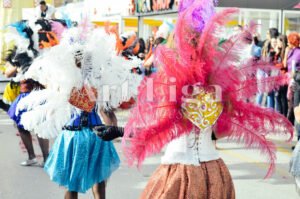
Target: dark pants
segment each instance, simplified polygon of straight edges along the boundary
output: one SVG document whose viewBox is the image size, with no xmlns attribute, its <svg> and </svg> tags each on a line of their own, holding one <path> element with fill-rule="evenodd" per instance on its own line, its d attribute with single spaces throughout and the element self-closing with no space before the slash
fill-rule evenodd
<svg viewBox="0 0 300 199">
<path fill-rule="evenodd" d="M 5 112 L 9 112 L 8 111 L 10 107 L 10 105 L 3 102 L 3 100 L 0 100 L 0 108 L 4 110 Z"/>
<path fill-rule="evenodd" d="M 294 111 L 293 100 L 293 96 L 291 100 L 288 100 L 288 110 L 287 117 L 290 122 L 294 125 L 295 119 Z"/>
<path fill-rule="evenodd" d="M 294 95 L 294 108 L 298 106 L 299 106 L 300 102 L 300 82 L 296 82 L 295 90 Z M 300 137 L 300 123 L 298 123 L 295 119 L 295 126 L 298 138 Z"/>
<path fill-rule="evenodd" d="M 285 86 L 280 86 L 279 90 L 277 91 L 276 102 L 276 106 L 277 106 L 276 108 L 278 112 L 287 117 L 288 111 L 288 102 L 287 97 L 288 85 L 283 85 Z"/>
<path fill-rule="evenodd" d="M 275 106 L 275 93 L 276 92 L 272 91 L 268 93 L 267 98 L 267 107 L 269 108 L 273 108 L 274 110 Z"/>
<path fill-rule="evenodd" d="M 294 108 L 298 106 L 299 106 L 300 102 L 300 84 L 298 83 L 296 83 L 294 95 L 294 101 L 293 99 L 294 104 Z"/>
</svg>

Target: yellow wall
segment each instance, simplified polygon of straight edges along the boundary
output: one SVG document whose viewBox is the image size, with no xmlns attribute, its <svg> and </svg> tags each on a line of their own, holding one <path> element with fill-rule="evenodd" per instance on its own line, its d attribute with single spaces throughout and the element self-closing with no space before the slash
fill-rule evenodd
<svg viewBox="0 0 300 199">
<path fill-rule="evenodd" d="M 1 19 L 2 17 L 1 23 L 6 24 L 8 24 L 14 21 L 20 20 L 22 17 L 22 8 L 33 8 L 34 6 L 34 1 L 14 0 L 12 0 L 12 8 L 3 8 L 3 0 L 0 0 L 1 4 L 0 7 Z"/>
</svg>

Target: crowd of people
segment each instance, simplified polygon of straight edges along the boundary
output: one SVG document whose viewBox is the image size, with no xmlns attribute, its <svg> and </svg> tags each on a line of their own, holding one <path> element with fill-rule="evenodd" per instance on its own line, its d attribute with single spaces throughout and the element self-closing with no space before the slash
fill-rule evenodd
<svg viewBox="0 0 300 199">
<path fill-rule="evenodd" d="M 295 177 L 297 192 L 300 193 L 300 173 L 299 169 L 300 157 L 300 148 L 299 144 L 300 136 L 300 119 L 299 115 L 300 103 L 300 80 L 299 76 L 300 56 L 300 34 L 296 32 L 292 32 L 286 35 L 280 35 L 279 31 L 275 28 L 270 28 L 267 34 L 267 39 L 263 42 L 259 40 L 258 36 L 253 37 L 253 44 L 251 54 L 256 60 L 265 59 L 272 66 L 280 69 L 280 74 L 287 75 L 288 81 L 284 84 L 266 93 L 260 92 L 257 95 L 256 101 L 258 105 L 265 106 L 274 109 L 288 119 L 295 128 L 295 132 L 298 142 L 297 146 L 292 146 L 293 153 L 293 157 L 290 164 L 290 172 Z M 267 76 L 275 76 L 279 73 L 268 73 L 263 70 L 258 70 L 256 76 L 260 79 Z"/>
<path fill-rule="evenodd" d="M 141 199 L 208 198 L 235 199 L 235 191 L 230 173 L 212 141 L 212 137 L 221 138 L 225 137 L 235 142 L 243 142 L 247 148 L 257 148 L 271 161 L 266 177 L 270 177 L 275 169 L 276 149 L 267 135 L 282 133 L 292 139 L 293 131 L 293 111 L 295 110 L 295 127 L 300 129 L 297 112 L 300 99 L 299 36 L 296 32 L 281 37 L 276 29 L 270 29 L 267 40 L 262 43 L 257 36 L 253 38 L 255 31 L 254 24 L 241 28 L 223 41 L 219 33 L 238 9 L 229 8 L 217 13 L 215 9 L 216 0 L 181 0 L 179 7 L 178 19 L 175 28 L 168 21 L 162 25 L 154 37 L 150 37 L 146 42 L 133 31 L 119 35 L 117 29 L 108 25 L 104 28 L 95 27 L 85 19 L 77 25 L 65 21 L 51 18 L 52 13 L 45 3 L 41 2 L 39 16 L 34 22 L 22 21 L 9 25 L 17 30 L 18 34 L 13 36 L 15 45 L 7 54 L 5 76 L 14 78 L 12 82 L 8 85 L 0 105 L 17 125 L 20 136 L 28 153 L 28 160 L 21 163 L 22 167 L 38 164 L 32 145 L 32 133 L 37 134 L 44 158 L 41 165 L 54 183 L 66 188 L 65 199 L 78 198 L 78 194 L 92 189 L 95 198 L 104 199 L 107 180 L 120 165 L 120 160 L 112 141 L 118 137 L 123 137 L 123 151 L 129 165 L 141 165 L 145 158 L 166 148 L 161 164 L 152 176 L 141 195 Z M 131 111 L 125 127 L 118 126 L 115 110 L 123 107 L 126 102 Z M 296 148 L 292 162 L 291 172 L 297 180 L 300 176 L 300 143 Z M 237 51 L 245 52 L 253 39 L 252 58 L 246 61 L 242 56 L 237 56 Z M 257 104 L 263 105 L 265 95 L 268 109 L 260 106 L 248 99 L 257 94 Z M 121 95 L 124 81 L 128 86 L 127 96 Z M 55 142 L 50 151 L 49 138 L 55 138 Z M 107 86 L 114 88 L 107 92 Z"/>
<path fill-rule="evenodd" d="M 276 28 L 270 28 L 267 34 L 267 38 L 264 42 L 260 41 L 258 36 L 254 36 L 253 40 L 253 44 L 251 54 L 256 60 L 267 60 L 267 62 L 280 70 L 280 74 L 284 74 L 289 76 L 290 78 L 289 82 L 267 93 L 259 92 L 257 95 L 256 101 L 259 105 L 274 109 L 289 119 L 290 122 L 295 125 L 297 134 L 297 139 L 300 139 L 300 130 L 298 122 L 295 118 L 294 109 L 299 106 L 300 101 L 299 100 L 299 79 L 297 79 L 297 71 L 299 70 L 300 60 L 300 38 L 299 33 L 295 32 L 290 33 L 287 35 L 281 35 Z M 257 73 L 257 77 L 260 78 L 268 76 L 274 76 L 279 75 L 273 72 L 268 73 L 260 69 Z"/>
<path fill-rule="evenodd" d="M 118 44 L 117 51 L 121 52 L 122 56 L 126 57 L 128 59 L 135 57 L 143 61 L 139 67 L 133 68 L 132 72 L 148 76 L 157 70 L 154 65 L 154 53 L 156 48 L 161 44 L 166 44 L 173 27 L 165 24 L 166 22 L 160 27 L 161 28 L 146 40 L 146 41 L 142 38 L 138 38 L 137 33 L 133 32 L 128 32 L 124 33 L 117 37 Z M 115 27 L 112 27 L 112 32 L 116 33 Z"/>
</svg>

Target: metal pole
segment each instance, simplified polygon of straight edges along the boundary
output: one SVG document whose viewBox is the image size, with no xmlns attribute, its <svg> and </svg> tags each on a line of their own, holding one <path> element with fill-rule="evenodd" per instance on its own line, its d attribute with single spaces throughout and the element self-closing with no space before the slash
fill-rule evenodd
<svg viewBox="0 0 300 199">
<path fill-rule="evenodd" d="M 286 34 L 283 32 L 285 31 L 284 28 L 284 11 L 285 10 L 281 9 L 281 16 L 280 18 L 281 24 L 280 23 L 281 27 L 280 26 L 281 30 L 280 31 L 282 35 Z"/>
</svg>

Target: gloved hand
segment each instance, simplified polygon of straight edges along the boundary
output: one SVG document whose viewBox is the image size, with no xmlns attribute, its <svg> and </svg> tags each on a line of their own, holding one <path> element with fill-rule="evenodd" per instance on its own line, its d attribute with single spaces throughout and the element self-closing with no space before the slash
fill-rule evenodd
<svg viewBox="0 0 300 199">
<path fill-rule="evenodd" d="M 115 139 L 119 137 L 123 137 L 124 133 L 124 129 L 123 127 L 111 126 L 98 126 L 100 127 L 95 127 L 96 132 L 97 130 L 97 134 L 102 140 L 106 141 L 110 141 Z"/>
<path fill-rule="evenodd" d="M 130 72 L 135 74 L 139 74 L 139 75 L 143 74 L 143 72 L 141 68 L 139 67 L 135 67 L 131 69 Z"/>
</svg>

